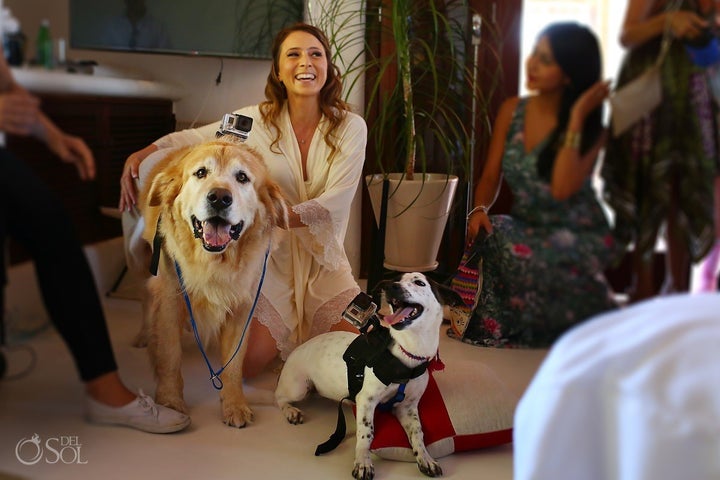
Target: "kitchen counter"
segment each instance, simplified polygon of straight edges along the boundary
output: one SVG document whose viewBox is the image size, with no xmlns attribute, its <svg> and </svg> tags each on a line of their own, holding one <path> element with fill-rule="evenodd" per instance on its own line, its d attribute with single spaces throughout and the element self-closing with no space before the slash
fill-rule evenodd
<svg viewBox="0 0 720 480">
<path fill-rule="evenodd" d="M 61 69 L 49 70 L 39 67 L 11 67 L 12 72 L 17 82 L 25 88 L 35 93 L 64 94 L 89 95 L 146 98 L 157 98 L 178 100 L 184 96 L 183 89 L 173 84 L 137 78 L 135 74 L 129 77 L 123 76 L 123 72 L 108 68 L 94 67 L 95 74 L 79 73 L 69 73 Z"/>
</svg>

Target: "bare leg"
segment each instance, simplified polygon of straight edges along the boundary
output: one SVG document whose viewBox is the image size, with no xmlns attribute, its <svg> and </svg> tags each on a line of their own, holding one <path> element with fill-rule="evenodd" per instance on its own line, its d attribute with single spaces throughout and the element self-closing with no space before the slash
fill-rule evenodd
<svg viewBox="0 0 720 480">
<path fill-rule="evenodd" d="M 702 281 L 701 291 L 716 291 L 720 286 L 718 283 L 718 267 L 720 264 L 720 176 L 716 176 L 714 184 L 714 212 L 715 234 L 716 239 L 713 247 L 702 263 Z"/>
<path fill-rule="evenodd" d="M 666 239 L 667 237 L 666 269 L 665 280 L 662 289 L 663 294 L 678 292 L 686 292 L 689 287 L 690 260 L 687 243 L 680 230 L 677 221 L 678 211 L 675 201 L 670 206 L 667 220 Z M 675 194 L 675 188 L 673 188 L 673 194 Z"/>
<path fill-rule="evenodd" d="M 269 329 L 254 317 L 248 331 L 248 335 L 245 340 L 247 343 L 247 351 L 243 365 L 243 376 L 247 378 L 256 376 L 262 372 L 272 361 L 276 359 L 279 353 L 275 339 L 272 336 Z"/>
<path fill-rule="evenodd" d="M 708 255 L 703 259 L 700 265 L 700 270 L 699 285 L 696 290 L 699 292 L 711 292 L 718 289 L 717 280 L 718 266 L 720 262 L 720 240 L 716 239 L 715 243 Z"/>
<path fill-rule="evenodd" d="M 345 331 L 358 334 L 359 330 L 353 325 L 347 321 L 342 319 L 338 322 L 337 322 L 331 326 L 330 331 Z"/>
<path fill-rule="evenodd" d="M 641 254 L 634 251 L 631 253 L 632 271 L 633 276 L 630 294 L 630 299 L 631 303 L 642 301 L 655 295 L 653 259 L 647 260 L 643 258 Z"/>
<path fill-rule="evenodd" d="M 250 326 L 247 339 L 248 345 L 243 367 L 243 377 L 248 378 L 256 376 L 261 373 L 277 358 L 279 351 L 275 340 L 272 336 L 269 329 L 254 318 Z M 341 320 L 331 326 L 330 331 L 348 331 L 354 333 L 359 333 L 359 330 L 347 321 Z"/>
<path fill-rule="evenodd" d="M 136 395 L 125 386 L 121 381 L 117 371 L 113 371 L 102 375 L 85 383 L 86 393 L 95 400 L 103 404 L 113 407 L 118 407 L 126 405 L 135 400 Z"/>
<path fill-rule="evenodd" d="M 716 239 L 720 240 L 720 175 L 715 177 L 714 186 L 714 215 L 715 231 Z"/>
</svg>

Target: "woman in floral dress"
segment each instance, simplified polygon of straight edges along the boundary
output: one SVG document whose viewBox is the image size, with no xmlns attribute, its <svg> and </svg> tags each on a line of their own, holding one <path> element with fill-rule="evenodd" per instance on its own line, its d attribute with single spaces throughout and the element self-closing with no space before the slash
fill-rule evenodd
<svg viewBox="0 0 720 480">
<path fill-rule="evenodd" d="M 591 176 L 598 153 L 606 138 L 602 122 L 602 103 L 608 94 L 609 84 L 601 80 L 601 58 L 596 37 L 590 30 L 575 23 L 557 23 L 549 26 L 540 34 L 534 50 L 527 61 L 527 87 L 536 94 L 524 98 L 512 97 L 503 103 L 497 117 L 486 164 L 474 195 L 474 208 L 469 214 L 468 240 L 474 242 L 471 254 L 479 261 L 480 282 L 476 301 L 469 318 L 454 319 L 448 335 L 476 345 L 502 347 L 547 347 L 568 328 L 595 314 L 616 307 L 602 272 L 617 253 L 605 216 L 591 185 Z M 510 215 L 487 215 L 504 177 L 512 192 L 514 200 Z"/>
</svg>

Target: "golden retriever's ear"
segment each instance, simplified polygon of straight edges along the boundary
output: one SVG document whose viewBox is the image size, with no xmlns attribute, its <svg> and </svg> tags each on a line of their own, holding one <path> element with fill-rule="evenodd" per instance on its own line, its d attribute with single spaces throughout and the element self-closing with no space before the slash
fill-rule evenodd
<svg viewBox="0 0 720 480">
<path fill-rule="evenodd" d="M 165 199 L 177 197 L 180 191 L 180 181 L 174 176 L 164 171 L 160 171 L 154 176 L 150 185 L 147 197 L 147 205 L 151 207 L 157 207 L 163 205 Z"/>
<path fill-rule="evenodd" d="M 267 181 L 265 190 L 267 197 L 262 199 L 268 209 L 269 215 L 275 225 L 281 228 L 285 229 L 289 228 L 288 209 L 286 200 L 281 191 L 280 187 L 275 182 Z"/>
<path fill-rule="evenodd" d="M 145 205 L 152 207 L 162 206 L 164 197 L 174 199 L 180 193 L 182 172 L 178 167 L 186 155 L 192 150 L 193 145 L 180 148 L 171 152 L 156 165 L 154 166 L 149 175 L 150 181 L 147 192 Z"/>
</svg>

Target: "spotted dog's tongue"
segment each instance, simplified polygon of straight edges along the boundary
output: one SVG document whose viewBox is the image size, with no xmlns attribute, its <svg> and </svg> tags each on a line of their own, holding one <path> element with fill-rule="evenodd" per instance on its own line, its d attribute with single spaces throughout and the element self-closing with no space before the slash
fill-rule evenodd
<svg viewBox="0 0 720 480">
<path fill-rule="evenodd" d="M 383 321 L 389 325 L 393 325 L 402 321 L 406 319 L 410 315 L 411 315 L 414 309 L 411 307 L 405 307 L 396 312 L 392 312 L 391 314 L 383 316 Z"/>
<path fill-rule="evenodd" d="M 203 239 L 204 243 L 210 246 L 223 246 L 230 242 L 231 239 L 230 234 L 230 224 L 210 219 L 212 220 L 207 220 L 202 223 L 203 233 Z"/>
</svg>

